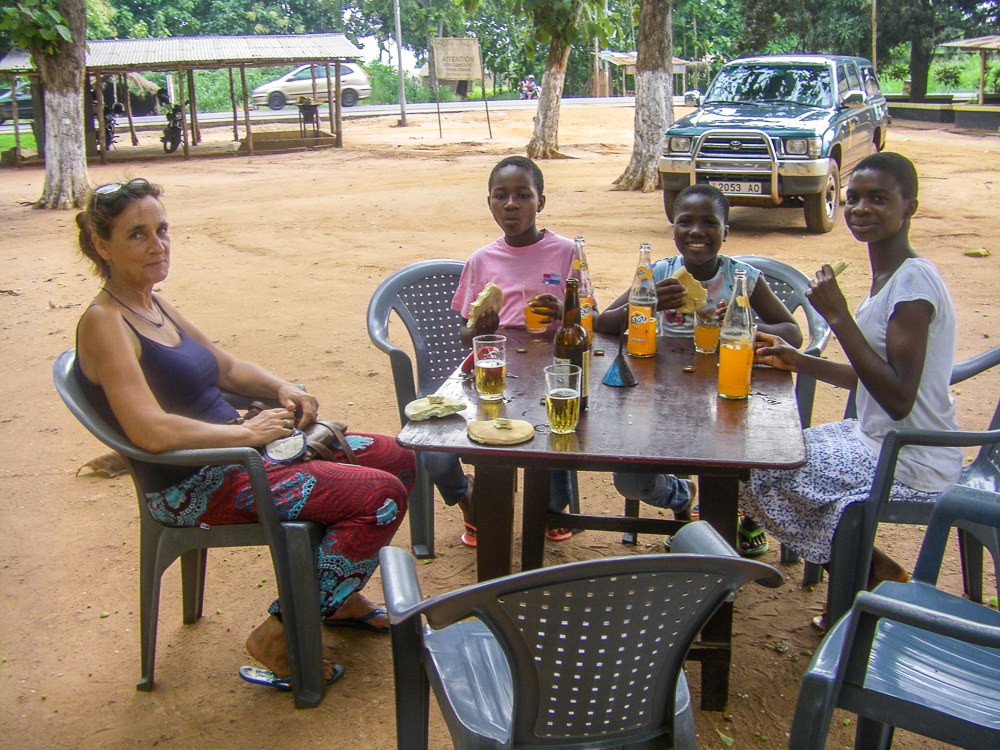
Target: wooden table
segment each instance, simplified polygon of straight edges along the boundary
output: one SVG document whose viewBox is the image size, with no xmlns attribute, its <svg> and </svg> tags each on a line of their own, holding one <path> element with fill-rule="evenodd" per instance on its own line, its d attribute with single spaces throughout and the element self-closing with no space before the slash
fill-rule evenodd
<svg viewBox="0 0 1000 750">
<path fill-rule="evenodd" d="M 470 408 L 448 418 L 409 423 L 396 437 L 400 445 L 414 449 L 457 453 L 475 468 L 474 502 L 478 535 L 477 562 L 479 581 L 511 573 L 514 482 L 517 468 L 524 468 L 522 536 L 522 571 L 541 567 L 548 500 L 548 473 L 553 469 L 698 474 L 700 515 L 735 546 L 737 542 L 738 484 L 751 468 L 794 469 L 805 464 L 805 450 L 790 373 L 755 366 L 749 400 L 731 401 L 717 397 L 717 356 L 695 354 L 691 339 L 660 338 L 655 358 L 627 358 L 640 384 L 631 388 L 611 388 L 600 382 L 618 350 L 617 338 L 596 333 L 593 348 L 605 350 L 606 355 L 592 357 L 589 406 L 573 435 L 554 435 L 548 430 L 544 404 L 540 403 L 544 390 L 543 366 L 552 362 L 551 334 L 530 334 L 522 330 L 507 330 L 507 384 L 503 402 L 479 402 L 473 381 L 456 372 L 436 392 L 465 400 Z M 732 604 L 727 605 L 710 621 L 689 657 L 702 661 L 702 709 L 723 710 L 727 697 L 731 645 Z M 498 417 L 526 420 L 536 427 L 533 440 L 514 446 L 482 446 L 467 438 L 466 422 Z M 678 522 L 647 518 L 638 522 L 592 516 L 572 517 L 575 528 L 623 528 L 623 524 L 644 532 L 670 533 Z"/>
</svg>

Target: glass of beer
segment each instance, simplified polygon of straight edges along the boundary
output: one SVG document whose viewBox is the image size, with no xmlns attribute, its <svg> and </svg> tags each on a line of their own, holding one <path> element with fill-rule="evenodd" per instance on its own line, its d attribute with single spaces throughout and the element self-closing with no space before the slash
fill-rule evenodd
<svg viewBox="0 0 1000 750">
<path fill-rule="evenodd" d="M 724 331 L 720 340 L 718 390 L 720 396 L 729 399 L 743 399 L 749 397 L 752 365 L 754 353 L 753 339 L 744 336 L 729 338 Z"/>
<path fill-rule="evenodd" d="M 694 341 L 696 353 L 709 354 L 715 353 L 719 340 L 719 327 L 714 304 L 695 311 L 694 332 Z"/>
<path fill-rule="evenodd" d="M 552 433 L 559 434 L 567 434 L 575 432 L 580 412 L 580 389 L 582 368 L 576 365 L 561 363 L 544 367 L 546 387 L 546 407 L 549 426 Z"/>
<path fill-rule="evenodd" d="M 473 338 L 475 370 L 475 380 L 480 399 L 484 401 L 498 401 L 502 399 L 505 386 L 506 342 L 506 337 L 498 335 L 484 335 Z"/>
</svg>

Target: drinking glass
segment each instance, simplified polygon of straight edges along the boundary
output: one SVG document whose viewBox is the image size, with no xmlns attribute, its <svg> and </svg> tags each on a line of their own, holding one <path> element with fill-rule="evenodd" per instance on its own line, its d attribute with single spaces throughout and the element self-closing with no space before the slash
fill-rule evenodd
<svg viewBox="0 0 1000 750">
<path fill-rule="evenodd" d="M 505 386 L 506 342 L 506 337 L 498 335 L 484 335 L 473 338 L 475 369 L 475 380 L 480 399 L 484 401 L 498 401 L 502 399 Z"/>
<path fill-rule="evenodd" d="M 716 315 L 715 305 L 710 305 L 695 311 L 694 334 L 695 349 L 697 353 L 706 354 L 713 354 L 718 346 L 719 338 L 719 325 Z"/>
<path fill-rule="evenodd" d="M 546 387 L 546 408 L 548 421 L 551 432 L 557 434 L 567 434 L 575 432 L 580 412 L 580 388 L 582 368 L 576 365 L 560 363 L 544 367 Z"/>
</svg>

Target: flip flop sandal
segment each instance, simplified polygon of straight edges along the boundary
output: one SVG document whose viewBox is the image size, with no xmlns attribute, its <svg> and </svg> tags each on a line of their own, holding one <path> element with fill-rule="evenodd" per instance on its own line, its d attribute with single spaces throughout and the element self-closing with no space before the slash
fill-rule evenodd
<svg viewBox="0 0 1000 750">
<path fill-rule="evenodd" d="M 345 627 L 364 629 L 384 634 L 388 634 L 391 630 L 387 627 L 379 627 L 370 623 L 370 620 L 380 615 L 387 615 L 386 610 L 377 608 L 363 616 L 356 618 L 346 618 L 336 619 L 330 618 L 324 619 L 323 623 L 328 626 Z"/>
<path fill-rule="evenodd" d="M 548 529 L 545 534 L 546 538 L 555 542 L 561 542 L 570 539 L 573 535 L 572 531 L 568 529 Z"/>
<path fill-rule="evenodd" d="M 761 556 L 769 550 L 769 543 L 768 538 L 764 529 L 760 527 L 752 531 L 748 531 L 743 527 L 742 517 L 738 525 L 738 551 L 741 556 L 750 558 Z M 757 541 L 763 536 L 763 545 Z"/>
<path fill-rule="evenodd" d="M 669 535 L 663 538 L 663 546 L 667 552 L 672 552 L 672 541 L 673 537 Z"/>
<path fill-rule="evenodd" d="M 269 670 L 251 666 L 244 666 L 239 669 L 239 676 L 244 680 L 251 683 L 275 688 L 282 691 L 292 691 L 291 678 L 278 678 Z M 334 671 L 333 675 L 329 680 L 325 682 L 325 686 L 329 686 L 340 678 L 343 673 L 343 669 L 340 665 L 334 664 Z"/>
<path fill-rule="evenodd" d="M 477 547 L 477 530 L 475 526 L 467 522 L 464 523 L 466 531 L 462 534 L 461 539 L 462 544 L 468 547 L 475 548 Z"/>
</svg>

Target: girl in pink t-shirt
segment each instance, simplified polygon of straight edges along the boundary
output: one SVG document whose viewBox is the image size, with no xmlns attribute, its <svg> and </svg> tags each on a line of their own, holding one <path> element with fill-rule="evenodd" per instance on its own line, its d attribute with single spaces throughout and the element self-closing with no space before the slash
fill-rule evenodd
<svg viewBox="0 0 1000 750">
<path fill-rule="evenodd" d="M 467 262 L 451 306 L 464 317 L 458 335 L 462 343 L 471 347 L 473 337 L 494 333 L 500 328 L 525 328 L 521 283 L 526 281 L 541 282 L 544 274 L 564 284 L 572 268 L 574 241 L 536 226 L 536 216 L 545 206 L 543 173 L 534 162 L 522 156 L 511 156 L 500 161 L 490 173 L 488 204 L 493 217 L 504 233 L 503 237 L 476 251 Z M 473 475 L 464 475 L 457 455 L 422 452 L 421 456 L 425 469 L 448 505 L 458 504 L 463 512 L 466 530 L 461 541 L 468 546 L 476 546 L 476 532 L 471 506 Z M 474 329 L 467 326 L 470 306 L 487 283 L 494 283 L 503 290 L 504 300 L 500 310 L 489 309 L 478 317 Z M 552 471 L 550 488 L 550 508 L 560 512 L 568 505 L 572 494 L 570 472 Z M 554 324 L 562 319 L 562 302 L 554 293 L 537 296 L 531 309 L 547 324 Z M 567 539 L 572 534 L 566 529 L 548 529 L 547 536 L 553 540 Z"/>
</svg>

